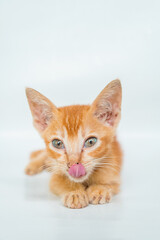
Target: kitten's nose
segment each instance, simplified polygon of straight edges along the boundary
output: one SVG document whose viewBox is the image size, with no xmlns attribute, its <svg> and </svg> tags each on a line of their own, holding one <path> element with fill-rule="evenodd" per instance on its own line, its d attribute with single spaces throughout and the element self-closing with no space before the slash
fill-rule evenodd
<svg viewBox="0 0 160 240">
<path fill-rule="evenodd" d="M 69 155 L 68 160 L 68 162 L 67 165 L 69 169 L 72 165 L 77 164 L 80 162 L 80 155 L 75 153 L 73 153 Z"/>
</svg>

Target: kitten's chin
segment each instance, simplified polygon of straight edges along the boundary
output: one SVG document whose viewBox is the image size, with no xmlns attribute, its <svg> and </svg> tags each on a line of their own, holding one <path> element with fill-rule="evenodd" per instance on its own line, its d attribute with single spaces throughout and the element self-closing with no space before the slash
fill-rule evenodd
<svg viewBox="0 0 160 240">
<path fill-rule="evenodd" d="M 86 175 L 76 178 L 77 177 L 72 177 L 67 171 L 66 173 L 67 177 L 72 181 L 73 181 L 78 183 L 79 181 L 79 183 L 82 182 L 86 181 L 88 178 L 90 174 L 88 173 L 86 173 Z"/>
</svg>

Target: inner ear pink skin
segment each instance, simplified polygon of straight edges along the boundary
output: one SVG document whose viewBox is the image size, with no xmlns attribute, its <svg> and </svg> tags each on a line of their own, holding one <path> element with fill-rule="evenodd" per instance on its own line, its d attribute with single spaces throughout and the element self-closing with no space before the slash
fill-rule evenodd
<svg viewBox="0 0 160 240">
<path fill-rule="evenodd" d="M 86 173 L 85 167 L 80 163 L 78 164 L 74 164 L 70 167 L 69 172 L 69 174 L 73 177 L 78 178 L 85 175 Z"/>
</svg>

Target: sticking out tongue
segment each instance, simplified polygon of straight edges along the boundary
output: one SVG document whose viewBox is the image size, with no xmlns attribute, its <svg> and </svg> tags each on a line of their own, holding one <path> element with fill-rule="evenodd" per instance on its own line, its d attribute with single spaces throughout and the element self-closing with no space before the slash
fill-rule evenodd
<svg viewBox="0 0 160 240">
<path fill-rule="evenodd" d="M 80 163 L 79 164 L 75 164 L 71 166 L 69 170 L 69 174 L 73 177 L 78 178 L 85 175 L 86 173 L 84 166 Z"/>
</svg>

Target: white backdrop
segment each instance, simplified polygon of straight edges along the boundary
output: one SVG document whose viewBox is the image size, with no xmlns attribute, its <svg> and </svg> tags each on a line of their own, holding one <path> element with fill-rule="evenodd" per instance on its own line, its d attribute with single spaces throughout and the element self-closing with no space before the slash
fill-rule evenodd
<svg viewBox="0 0 160 240">
<path fill-rule="evenodd" d="M 85 237 L 89 240 L 124 239 L 122 240 L 134 239 L 141 240 L 160 239 L 159 229 L 160 217 L 160 201 L 159 182 L 160 154 L 159 149 L 160 135 L 160 45 L 160 0 L 136 0 L 132 1 L 124 0 L 44 0 L 0 0 L 0 137 L 0 224 L 1 228 L 0 235 L 0 240 L 45 240 L 73 239 L 81 239 Z M 49 98 L 58 106 L 73 104 L 90 104 L 108 82 L 118 77 L 122 81 L 123 93 L 122 118 L 119 130 L 119 135 L 125 154 L 122 178 L 122 192 L 113 200 L 113 204 L 98 206 L 90 206 L 82 210 L 72 210 L 64 208 L 56 197 L 49 197 L 48 184 L 48 176 L 44 174 L 39 175 L 33 178 L 25 177 L 23 171 L 28 161 L 28 155 L 31 150 L 42 147 L 43 143 L 32 126 L 32 120 L 25 94 L 25 86 L 34 88 Z"/>
<path fill-rule="evenodd" d="M 23 1 L 19 0 L 11 1 L 0 0 L 0 16 L 1 26 L 0 49 L 1 68 L 0 73 L 0 85 L 1 120 L 0 131 L 26 131 L 31 130 L 31 118 L 25 97 L 24 88 L 27 86 L 37 89 L 52 100 L 57 106 L 80 103 L 91 103 L 96 96 L 104 87 L 108 82 L 118 77 L 121 79 L 123 87 L 123 119 L 121 123 L 121 129 L 126 132 L 150 132 L 159 130 L 159 123 L 160 113 L 159 108 L 160 96 L 159 92 L 160 84 L 160 18 L 159 13 L 160 5 L 159 1 L 103 1 L 39 1 L 33 0 Z"/>
</svg>

